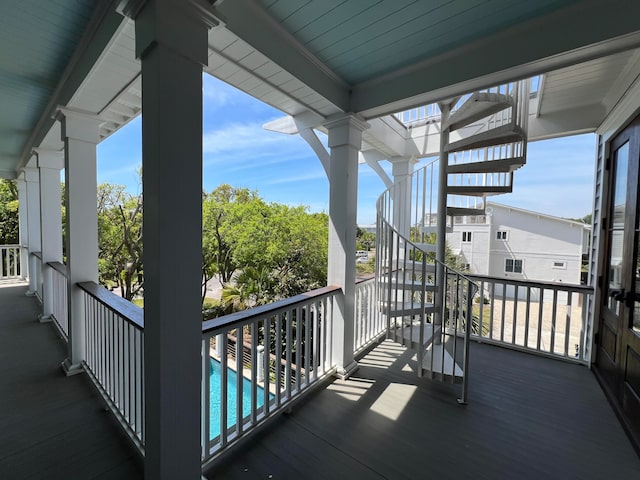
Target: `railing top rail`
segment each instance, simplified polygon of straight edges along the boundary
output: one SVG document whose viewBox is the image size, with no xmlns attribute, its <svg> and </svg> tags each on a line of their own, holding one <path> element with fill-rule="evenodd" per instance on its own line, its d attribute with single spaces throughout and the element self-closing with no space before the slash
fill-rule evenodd
<svg viewBox="0 0 640 480">
<path fill-rule="evenodd" d="M 67 275 L 67 267 L 65 264 L 58 262 L 48 262 L 47 265 L 61 274 L 66 277 Z"/>
<path fill-rule="evenodd" d="M 306 303 L 312 300 L 327 297 L 336 292 L 342 289 L 337 286 L 328 286 L 317 289 L 285 299 L 269 304 L 230 314 L 203 322 L 202 327 L 202 333 L 206 334 L 216 330 L 236 326 L 240 326 L 258 318 L 284 310 L 300 304 Z"/>
<path fill-rule="evenodd" d="M 0 244 L 0 248 L 21 248 L 21 246 L 17 244 L 2 244 L 1 246 Z"/>
<path fill-rule="evenodd" d="M 362 278 L 356 280 L 355 284 L 357 285 L 368 282 L 372 282 L 375 280 L 375 276 L 374 274 L 370 274 L 369 276 Z"/>
<path fill-rule="evenodd" d="M 531 280 L 520 280 L 509 278 L 491 276 L 474 274 L 466 274 L 466 276 L 476 281 L 489 281 L 495 283 L 505 283 L 528 287 L 543 287 L 549 289 L 554 289 L 566 291 L 589 293 L 593 293 L 594 289 L 592 286 L 555 282 Z"/>
<path fill-rule="evenodd" d="M 40 259 L 41 261 L 42 257 L 41 252 L 32 252 L 31 255 L 33 255 L 35 257 Z"/>
<path fill-rule="evenodd" d="M 143 309 L 124 299 L 114 294 L 105 288 L 93 282 L 82 282 L 77 284 L 81 289 L 101 303 L 122 317 L 137 328 L 143 330 L 144 328 L 144 313 Z"/>
</svg>

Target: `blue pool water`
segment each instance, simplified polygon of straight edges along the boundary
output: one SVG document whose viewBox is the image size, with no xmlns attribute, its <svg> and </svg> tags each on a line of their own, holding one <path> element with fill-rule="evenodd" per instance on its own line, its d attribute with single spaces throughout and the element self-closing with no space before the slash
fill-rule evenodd
<svg viewBox="0 0 640 480">
<path fill-rule="evenodd" d="M 220 433 L 220 401 L 221 363 L 211 358 L 210 363 L 210 439 L 217 437 Z M 237 408 L 236 400 L 237 396 L 236 384 L 237 382 L 237 372 L 227 367 L 227 427 L 230 428 L 236 424 Z M 242 414 L 244 418 L 251 413 L 251 392 L 252 384 L 250 380 L 243 378 L 242 397 Z M 264 405 L 264 389 L 258 385 L 257 390 L 257 409 Z M 269 398 L 274 398 L 271 394 Z"/>
</svg>

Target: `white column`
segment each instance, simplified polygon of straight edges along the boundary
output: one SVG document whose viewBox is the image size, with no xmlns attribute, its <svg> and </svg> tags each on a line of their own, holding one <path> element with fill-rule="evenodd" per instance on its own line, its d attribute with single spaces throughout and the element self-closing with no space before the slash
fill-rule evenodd
<svg viewBox="0 0 640 480">
<path fill-rule="evenodd" d="M 21 173 L 16 181 L 18 190 L 19 214 L 19 232 L 20 254 L 21 276 L 24 279 L 29 278 L 29 269 L 28 232 L 27 185 L 24 177 L 24 173 Z"/>
<path fill-rule="evenodd" d="M 346 378 L 358 368 L 353 356 L 355 293 L 355 269 L 358 169 L 358 156 L 362 140 L 362 131 L 369 125 L 351 114 L 325 124 L 328 130 L 328 144 L 330 148 L 329 189 L 329 241 L 328 264 L 328 284 L 339 286 L 343 289 L 343 295 L 337 297 L 337 307 L 333 313 L 332 360 L 337 367 L 337 375 L 342 378 Z"/>
<path fill-rule="evenodd" d="M 393 202 L 393 226 L 397 229 L 399 233 L 407 238 L 410 238 L 411 216 L 411 203 L 412 187 L 410 178 L 416 161 L 412 157 L 390 158 L 392 164 L 392 174 L 394 179 Z"/>
<path fill-rule="evenodd" d="M 27 229 L 28 235 L 27 244 L 29 256 L 29 284 L 28 295 L 34 295 L 38 291 L 41 274 L 40 270 L 36 266 L 36 259 L 32 254 L 41 251 L 40 216 L 40 206 L 39 173 L 37 168 L 25 168 L 23 171 L 26 184 L 27 210 Z"/>
<path fill-rule="evenodd" d="M 63 152 L 53 150 L 35 149 L 39 171 L 40 185 L 41 246 L 42 262 L 43 304 L 43 313 L 39 321 L 50 321 L 53 310 L 53 269 L 46 264 L 50 262 L 62 262 L 62 229 L 60 172 L 64 166 Z"/>
<path fill-rule="evenodd" d="M 66 374 L 70 375 L 83 372 L 81 363 L 85 358 L 85 324 L 83 295 L 76 283 L 98 280 L 97 192 L 96 159 L 96 146 L 99 141 L 99 125 L 103 120 L 93 114 L 60 107 L 57 117 L 61 122 L 61 137 L 64 144 L 66 225 L 67 280 L 69 325 L 68 358 L 64 360 L 62 367 Z"/>
<path fill-rule="evenodd" d="M 136 53 L 142 64 L 142 159 L 145 296 L 145 347 L 144 351 L 145 389 L 145 479 L 201 479 L 201 352 L 202 348 L 201 317 L 202 207 L 202 67 L 208 60 L 208 29 L 216 21 L 206 14 L 212 7 L 207 1 L 149 0 L 140 7 L 140 1 L 125 2 L 120 10 L 136 19 Z M 179 255 L 175 250 L 178 237 L 181 245 Z"/>
</svg>

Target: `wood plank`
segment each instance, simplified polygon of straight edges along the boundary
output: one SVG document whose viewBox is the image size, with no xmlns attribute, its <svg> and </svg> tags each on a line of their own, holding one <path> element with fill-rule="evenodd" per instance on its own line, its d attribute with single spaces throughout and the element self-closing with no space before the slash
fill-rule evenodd
<svg viewBox="0 0 640 480">
<path fill-rule="evenodd" d="M 36 316 L 40 310 L 34 297 L 25 297 L 27 286 L 0 286 L 0 303 L 3 307 L 0 323 L 0 424 L 0 479 L 82 479 L 87 478 L 114 479 L 139 479 L 143 476 L 141 462 L 109 413 L 102 408 L 101 400 L 85 375 L 66 377 L 60 369 L 60 363 L 66 356 L 66 347 L 58 337 L 53 324 L 41 324 L 36 321 Z"/>
<path fill-rule="evenodd" d="M 470 404 L 461 407 L 456 402 L 460 386 L 444 384 L 417 377 L 415 353 L 386 340 L 361 359 L 359 370 L 348 380 L 336 380 L 326 389 L 315 394 L 263 434 L 209 473 L 209 478 L 241 479 L 286 478 L 324 479 L 331 478 L 383 478 L 404 479 L 427 478 L 522 479 L 563 478 L 608 479 L 613 468 L 616 478 L 636 478 L 640 473 L 640 462 L 591 372 L 585 367 L 482 344 L 472 344 L 469 382 Z"/>
</svg>

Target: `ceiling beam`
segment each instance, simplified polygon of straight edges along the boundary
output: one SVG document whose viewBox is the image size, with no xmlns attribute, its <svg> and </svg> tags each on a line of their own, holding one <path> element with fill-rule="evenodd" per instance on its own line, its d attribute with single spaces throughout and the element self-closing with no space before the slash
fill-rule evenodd
<svg viewBox="0 0 640 480">
<path fill-rule="evenodd" d="M 234 0 L 223 2 L 215 8 L 216 16 L 220 17 L 226 28 L 281 67 L 342 110 L 346 112 L 349 105 L 349 85 L 336 75 L 302 45 L 275 20 L 255 2 L 251 0 Z"/>
<path fill-rule="evenodd" d="M 611 0 L 607 2 L 589 0 L 579 2 L 550 14 L 521 23 L 501 32 L 463 46 L 443 55 L 415 64 L 400 71 L 353 86 L 349 111 L 358 112 L 366 119 L 407 109 L 463 94 L 467 92 L 561 68 L 640 46 L 640 2 L 632 0 Z"/>
</svg>

